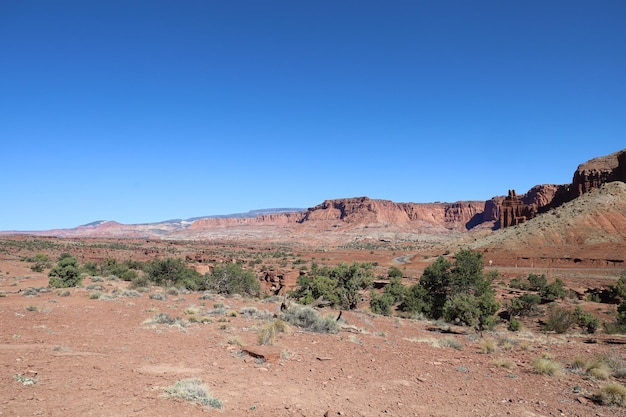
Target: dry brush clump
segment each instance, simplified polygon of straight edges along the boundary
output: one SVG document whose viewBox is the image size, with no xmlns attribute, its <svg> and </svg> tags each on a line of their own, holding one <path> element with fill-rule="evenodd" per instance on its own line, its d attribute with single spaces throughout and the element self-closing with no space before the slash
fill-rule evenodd
<svg viewBox="0 0 626 417">
<path fill-rule="evenodd" d="M 258 345 L 273 345 L 277 334 L 280 333 L 286 333 L 290 331 L 289 325 L 283 320 L 279 319 L 275 319 L 267 323 L 259 329 L 258 334 Z"/>
<path fill-rule="evenodd" d="M 210 395 L 207 385 L 202 383 L 201 379 L 194 378 L 190 379 L 186 379 L 177 381 L 170 387 L 166 388 L 166 393 L 171 397 L 179 398 L 193 404 L 200 404 L 204 406 L 209 406 L 215 408 L 221 409 L 223 405 L 222 401 Z"/>
<path fill-rule="evenodd" d="M 173 317 L 168 313 L 158 313 L 151 319 L 144 321 L 144 324 L 153 324 L 151 325 L 161 324 L 176 327 L 184 331 L 187 327 L 189 323 L 187 320 L 177 317 Z"/>
<path fill-rule="evenodd" d="M 313 332 L 324 333 L 337 333 L 339 330 L 339 325 L 336 318 L 328 315 L 322 317 L 318 311 L 313 308 L 292 303 L 289 308 L 282 312 L 280 316 L 281 319 L 293 325 Z"/>
<path fill-rule="evenodd" d="M 598 389 L 593 396 L 594 401 L 601 405 L 607 406 L 611 406 L 626 407 L 626 386 L 618 383 L 610 383 Z"/>
<path fill-rule="evenodd" d="M 562 365 L 558 362 L 554 360 L 551 356 L 547 354 L 543 354 L 542 356 L 534 358 L 532 361 L 532 368 L 534 373 L 541 375 L 545 375 L 552 376 L 560 374 L 562 370 Z"/>
</svg>

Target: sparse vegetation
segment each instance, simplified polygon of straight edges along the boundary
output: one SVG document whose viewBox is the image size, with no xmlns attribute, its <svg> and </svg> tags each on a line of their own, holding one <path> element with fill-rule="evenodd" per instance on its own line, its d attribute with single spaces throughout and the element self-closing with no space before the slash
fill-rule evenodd
<svg viewBox="0 0 626 417">
<path fill-rule="evenodd" d="M 543 375 L 553 376 L 559 374 L 562 370 L 561 364 L 556 361 L 549 356 L 544 355 L 544 356 L 537 357 L 532 360 L 532 366 L 533 372 L 538 374 Z"/>
<path fill-rule="evenodd" d="M 208 387 L 199 379 L 195 378 L 191 379 L 186 379 L 177 381 L 170 387 L 166 389 L 166 392 L 169 396 L 179 398 L 193 404 L 199 404 L 205 406 L 209 406 L 215 408 L 220 409 L 224 406 L 219 399 L 212 397 L 209 393 Z"/>
<path fill-rule="evenodd" d="M 609 406 L 626 407 L 626 386 L 618 383 L 610 383 L 597 390 L 593 397 L 596 402 L 600 404 L 605 406 Z"/>
<path fill-rule="evenodd" d="M 158 313 L 151 319 L 145 321 L 145 324 L 162 324 L 170 326 L 174 326 L 178 327 L 182 329 L 186 328 L 188 325 L 188 321 L 183 319 L 179 317 L 173 317 L 168 313 Z"/>
<path fill-rule="evenodd" d="M 496 348 L 497 345 L 495 340 L 491 339 L 483 339 L 480 345 L 481 349 L 481 353 L 488 354 L 495 352 Z"/>
<path fill-rule="evenodd" d="M 258 336 L 258 345 L 273 345 L 275 338 L 278 333 L 284 333 L 289 331 L 289 327 L 287 323 L 280 319 L 276 319 L 267 323 L 259 329 Z"/>
<path fill-rule="evenodd" d="M 339 330 L 339 326 L 335 318 L 331 316 L 326 316 L 322 317 L 319 312 L 312 308 L 307 306 L 301 306 L 293 303 L 290 307 L 281 314 L 281 319 L 293 325 L 313 332 L 324 333 L 337 333 Z"/>
</svg>

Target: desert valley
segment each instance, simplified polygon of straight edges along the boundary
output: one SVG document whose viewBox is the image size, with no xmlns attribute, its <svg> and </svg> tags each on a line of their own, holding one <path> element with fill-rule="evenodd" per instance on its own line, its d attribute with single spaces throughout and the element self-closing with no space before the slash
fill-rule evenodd
<svg viewBox="0 0 626 417">
<path fill-rule="evenodd" d="M 128 225 L 107 220 L 69 229 L 0 232 L 0 350 L 1 416 L 382 416 L 626 416 L 626 160 L 626 149 L 584 162 L 574 170 L 571 184 L 540 184 L 529 190 L 507 190 L 487 201 L 405 203 L 359 197 L 325 201 L 306 210 L 276 209 L 246 214 Z"/>
</svg>

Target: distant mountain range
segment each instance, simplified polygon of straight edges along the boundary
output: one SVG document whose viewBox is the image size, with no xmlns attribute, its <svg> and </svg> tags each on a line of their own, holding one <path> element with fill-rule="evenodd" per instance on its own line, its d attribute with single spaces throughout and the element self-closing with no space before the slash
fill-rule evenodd
<svg viewBox="0 0 626 417">
<path fill-rule="evenodd" d="M 626 203 L 626 194 L 619 188 L 603 186 L 611 182 L 626 183 L 626 149 L 609 155 L 592 159 L 578 166 L 573 176 L 572 183 L 563 185 L 537 185 L 524 194 L 517 195 L 511 190 L 508 197 L 498 196 L 486 201 L 460 201 L 452 203 L 403 203 L 359 197 L 329 200 L 308 209 L 292 208 L 259 209 L 237 214 L 206 216 L 141 224 L 121 224 L 114 221 L 95 221 L 75 228 L 25 232 L 0 232 L 2 234 L 26 234 L 62 237 L 136 238 L 182 240 L 249 240 L 273 242 L 296 242 L 300 244 L 343 244 L 362 241 L 442 243 L 470 234 L 479 246 L 486 233 L 492 240 L 502 247 L 519 242 L 542 243 L 548 245 L 589 245 L 608 242 L 600 236 L 610 236 L 611 241 L 618 245 L 626 240 Z M 571 222 L 551 222 L 560 225 L 557 229 L 546 226 L 556 209 L 569 203 L 562 216 L 570 218 Z M 600 202 L 608 199 L 615 202 L 610 210 Z M 515 225 L 515 234 L 498 228 Z M 575 214 L 585 212 L 585 220 L 580 222 Z M 520 234 L 523 229 L 533 234 L 533 238 Z M 508 240 L 497 240 L 496 236 L 509 236 Z M 577 229 L 567 225 L 578 224 Z M 608 215 L 602 214 L 601 209 L 607 211 Z"/>
<path fill-rule="evenodd" d="M 170 223 L 191 223 L 197 220 L 211 218 L 250 218 L 262 215 L 279 213 L 304 211 L 306 209 L 300 208 L 270 208 L 266 209 L 261 209 L 253 210 L 243 213 L 237 213 L 222 215 L 211 215 L 188 218 L 189 219 L 172 219 L 156 222 L 138 224 L 141 225 L 161 224 Z M 77 227 L 96 227 L 102 224 L 111 221 L 109 220 L 97 220 Z"/>
</svg>

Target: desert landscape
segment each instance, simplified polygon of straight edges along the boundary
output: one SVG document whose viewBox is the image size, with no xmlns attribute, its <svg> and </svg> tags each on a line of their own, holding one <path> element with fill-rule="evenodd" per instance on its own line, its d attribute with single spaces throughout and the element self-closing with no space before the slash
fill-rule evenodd
<svg viewBox="0 0 626 417">
<path fill-rule="evenodd" d="M 582 163 L 574 171 L 571 184 L 543 184 L 519 194 L 512 190 L 489 200 L 446 203 L 402 203 L 360 197 L 330 200 L 300 211 L 279 209 L 245 215 L 126 225 L 111 221 L 99 221 L 72 229 L 0 233 L 0 321 L 2 330 L 0 416 L 241 416 L 626 416 L 626 357 L 623 314 L 626 279 L 626 149 Z M 410 295 L 444 264 L 453 277 L 467 255 L 481 264 L 477 277 L 487 283 L 496 303 L 475 316 L 469 307 L 450 320 L 450 298 L 437 319 L 427 307 L 409 307 Z M 348 269 L 364 277 L 346 304 L 341 297 L 348 286 L 337 286 L 338 297 L 303 291 L 304 283 L 321 292 L 321 281 Z M 248 280 L 233 288 L 233 271 Z"/>
</svg>

